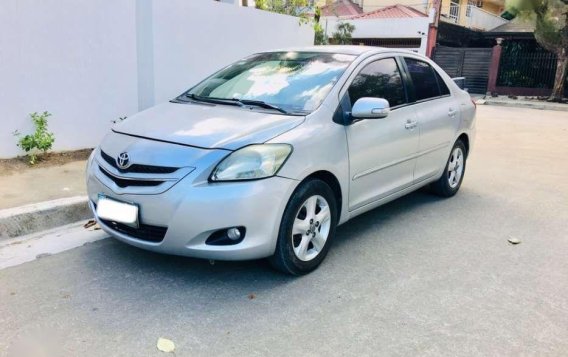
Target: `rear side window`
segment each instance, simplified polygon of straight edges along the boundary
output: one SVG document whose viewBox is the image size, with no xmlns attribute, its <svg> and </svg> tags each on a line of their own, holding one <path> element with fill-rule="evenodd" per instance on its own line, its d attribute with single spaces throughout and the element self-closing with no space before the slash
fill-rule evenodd
<svg viewBox="0 0 568 357">
<path fill-rule="evenodd" d="M 434 68 L 433 70 L 436 76 L 440 90 L 440 92 L 442 96 L 447 95 L 451 94 L 450 93 L 449 89 L 440 75 Z"/>
<path fill-rule="evenodd" d="M 410 58 L 404 58 L 413 83 L 415 94 L 415 100 L 418 101 L 437 97 L 444 95 L 449 94 L 449 90 L 439 75 L 428 63 L 418 60 Z M 442 91 L 440 88 L 441 85 Z"/>
<path fill-rule="evenodd" d="M 363 97 L 369 97 L 382 98 L 387 99 L 391 107 L 397 106 L 406 103 L 406 97 L 399 69 L 394 58 L 386 58 L 371 63 L 365 66 L 352 82 L 348 90 L 349 97 L 352 105 L 359 99 Z"/>
</svg>

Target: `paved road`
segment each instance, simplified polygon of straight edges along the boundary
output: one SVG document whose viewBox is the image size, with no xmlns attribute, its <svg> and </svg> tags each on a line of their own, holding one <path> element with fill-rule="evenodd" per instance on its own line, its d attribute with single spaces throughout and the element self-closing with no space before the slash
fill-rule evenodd
<svg viewBox="0 0 568 357">
<path fill-rule="evenodd" d="M 37 345 L 73 356 L 159 356 L 155 346 L 158 337 L 166 337 L 176 342 L 176 356 L 219 355 L 399 355 L 403 356 L 538 355 L 568 355 L 568 120 L 566 113 L 484 106 L 479 108 L 478 139 L 461 191 L 454 199 L 442 200 L 420 191 L 366 214 L 341 227 L 333 249 L 320 269 L 306 277 L 292 278 L 271 271 L 265 262 L 217 263 L 153 254 L 107 239 L 0 271 L 0 356 L 23 345 L 30 349 Z M 513 236 L 523 242 L 513 247 L 506 240 Z"/>
</svg>

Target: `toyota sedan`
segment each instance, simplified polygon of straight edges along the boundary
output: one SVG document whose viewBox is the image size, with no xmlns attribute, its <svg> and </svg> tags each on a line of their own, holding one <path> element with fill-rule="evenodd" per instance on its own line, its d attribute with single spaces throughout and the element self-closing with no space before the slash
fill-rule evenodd
<svg viewBox="0 0 568 357">
<path fill-rule="evenodd" d="M 337 226 L 360 214 L 427 185 L 439 196 L 450 197 L 459 191 L 474 138 L 475 107 L 468 93 L 460 89 L 445 72 L 428 58 L 408 51 L 359 46 L 324 46 L 273 51 L 254 54 L 224 68 L 172 100 L 141 112 L 116 125 L 93 152 L 88 162 L 87 183 L 91 207 L 100 226 L 113 237 L 128 244 L 157 252 L 216 260 L 240 260 L 266 258 L 279 270 L 296 275 L 311 272 L 322 262 L 331 246 Z"/>
</svg>

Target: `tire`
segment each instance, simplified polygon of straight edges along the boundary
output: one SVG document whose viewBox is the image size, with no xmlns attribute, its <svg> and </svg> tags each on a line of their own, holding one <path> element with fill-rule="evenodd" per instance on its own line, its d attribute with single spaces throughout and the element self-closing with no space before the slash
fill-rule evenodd
<svg viewBox="0 0 568 357">
<path fill-rule="evenodd" d="M 467 151 L 464 144 L 460 139 L 454 145 L 451 151 L 442 175 L 437 181 L 431 184 L 431 188 L 434 193 L 442 197 L 452 197 L 457 193 L 462 183 L 466 167 Z"/>
<path fill-rule="evenodd" d="M 284 212 L 279 231 L 275 253 L 269 260 L 274 268 L 288 274 L 295 275 L 301 275 L 306 274 L 316 269 L 326 256 L 335 235 L 338 216 L 337 204 L 333 190 L 324 182 L 318 179 L 312 179 L 300 184 L 291 197 Z"/>
</svg>

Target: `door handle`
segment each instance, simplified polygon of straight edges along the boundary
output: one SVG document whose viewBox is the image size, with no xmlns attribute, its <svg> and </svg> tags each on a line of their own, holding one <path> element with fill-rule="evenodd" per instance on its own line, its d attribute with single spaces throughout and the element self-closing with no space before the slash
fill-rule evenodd
<svg viewBox="0 0 568 357">
<path fill-rule="evenodd" d="M 450 108 L 448 112 L 448 116 L 453 117 L 451 118 L 455 117 L 456 113 L 457 115 L 457 110 L 456 110 L 452 108 Z"/>
<path fill-rule="evenodd" d="M 405 128 L 410 130 L 414 129 L 417 125 L 418 124 L 417 121 L 413 121 L 409 119 L 405 124 Z"/>
</svg>

